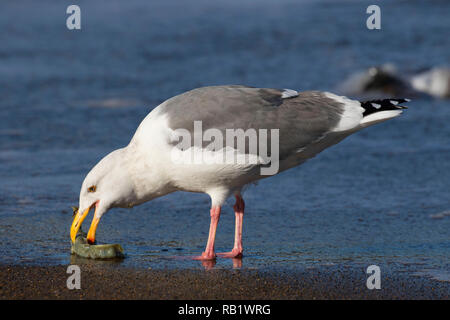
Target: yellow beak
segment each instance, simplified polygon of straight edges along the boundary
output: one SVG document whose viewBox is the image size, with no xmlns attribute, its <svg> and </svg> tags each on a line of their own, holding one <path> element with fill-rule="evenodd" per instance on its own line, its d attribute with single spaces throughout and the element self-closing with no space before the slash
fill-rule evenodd
<svg viewBox="0 0 450 320">
<path fill-rule="evenodd" d="M 87 236 L 87 240 L 89 244 L 94 244 L 95 242 L 95 236 L 97 227 L 100 220 L 100 219 L 95 216 L 95 213 Z"/>
<path fill-rule="evenodd" d="M 82 214 L 79 210 L 76 214 L 75 217 L 71 226 L 70 235 L 72 241 L 74 244 L 76 237 L 76 235 L 81 226 L 82 223 L 88 214 L 90 209 L 91 208 L 87 208 Z"/>
</svg>

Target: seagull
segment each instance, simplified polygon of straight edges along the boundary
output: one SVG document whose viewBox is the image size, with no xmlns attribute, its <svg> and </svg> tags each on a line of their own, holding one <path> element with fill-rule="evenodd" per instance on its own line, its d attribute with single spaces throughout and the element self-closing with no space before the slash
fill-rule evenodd
<svg viewBox="0 0 450 320">
<path fill-rule="evenodd" d="M 89 243 L 94 243 L 97 227 L 103 214 L 113 207 L 130 208 L 176 191 L 184 191 L 208 194 L 211 200 L 209 233 L 205 252 L 192 258 L 199 260 L 213 260 L 218 256 L 226 258 L 241 258 L 243 254 L 242 234 L 245 205 L 241 192 L 245 186 L 299 165 L 350 135 L 364 128 L 398 116 L 406 107 L 400 105 L 410 99 L 384 99 L 361 102 L 328 92 L 262 88 L 238 85 L 224 85 L 198 88 L 170 98 L 152 110 L 140 124 L 128 145 L 108 154 L 92 168 L 83 181 L 79 197 L 79 210 L 72 223 L 70 235 L 73 243 L 82 223 L 91 209 L 95 207 L 95 212 L 87 237 Z M 235 231 L 234 246 L 230 252 L 215 253 L 215 237 L 222 207 L 226 199 L 234 195 L 236 201 L 234 206 L 235 218 Z"/>
</svg>

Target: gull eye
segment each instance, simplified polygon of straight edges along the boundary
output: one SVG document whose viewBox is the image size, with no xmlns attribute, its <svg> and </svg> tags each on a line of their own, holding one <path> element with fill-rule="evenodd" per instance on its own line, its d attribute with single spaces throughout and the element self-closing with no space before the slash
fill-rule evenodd
<svg viewBox="0 0 450 320">
<path fill-rule="evenodd" d="M 92 193 L 96 191 L 96 187 L 94 184 L 92 187 L 91 185 L 88 189 L 88 192 Z"/>
</svg>

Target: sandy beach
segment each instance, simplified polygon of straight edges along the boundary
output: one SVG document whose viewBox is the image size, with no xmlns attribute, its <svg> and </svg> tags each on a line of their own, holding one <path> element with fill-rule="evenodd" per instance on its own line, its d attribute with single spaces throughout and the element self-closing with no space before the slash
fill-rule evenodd
<svg viewBox="0 0 450 320">
<path fill-rule="evenodd" d="M 1 265 L 0 270 L 0 299 L 164 299 L 173 300 L 244 299 L 249 300 L 258 299 L 283 300 L 294 299 L 449 299 L 450 283 L 436 280 L 399 274 L 398 276 L 387 276 L 383 278 L 381 290 L 368 290 L 366 286 L 366 276 L 362 269 L 339 268 L 335 266 L 306 270 L 302 272 L 279 271 L 275 272 L 251 270 L 227 270 L 215 269 L 207 271 L 197 270 L 142 270 L 89 265 L 81 265 L 81 290 L 69 290 L 66 286 L 67 275 L 66 272 L 67 266 L 40 267 L 36 266 L 9 266 Z"/>
</svg>

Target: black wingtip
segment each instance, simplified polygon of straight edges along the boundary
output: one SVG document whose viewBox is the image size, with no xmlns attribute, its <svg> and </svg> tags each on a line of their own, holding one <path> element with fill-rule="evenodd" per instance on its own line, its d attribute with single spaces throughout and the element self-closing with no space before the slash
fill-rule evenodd
<svg viewBox="0 0 450 320">
<path fill-rule="evenodd" d="M 410 102 L 411 100 L 406 98 L 396 99 L 392 98 L 390 99 L 383 99 L 373 100 L 361 102 L 361 106 L 365 109 L 364 116 L 377 112 L 382 111 L 390 110 L 407 109 L 407 107 L 399 104 Z"/>
</svg>

